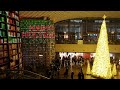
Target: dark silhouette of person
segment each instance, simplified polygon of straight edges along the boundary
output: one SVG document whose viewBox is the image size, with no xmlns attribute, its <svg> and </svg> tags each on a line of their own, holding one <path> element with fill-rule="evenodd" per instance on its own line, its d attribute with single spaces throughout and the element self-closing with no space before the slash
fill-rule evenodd
<svg viewBox="0 0 120 90">
<path fill-rule="evenodd" d="M 47 77 L 49 77 L 49 69 L 47 67 L 46 72 Z"/>
<path fill-rule="evenodd" d="M 51 70 L 47 68 L 46 73 L 48 78 L 50 78 L 51 74 Z"/>
<path fill-rule="evenodd" d="M 57 74 L 59 80 L 60 71 L 58 69 Z"/>
<path fill-rule="evenodd" d="M 80 66 L 80 70 L 78 74 L 78 79 L 84 79 L 84 75 L 81 67 Z"/>
<path fill-rule="evenodd" d="M 74 55 L 74 60 L 76 66 L 77 61 L 77 57 L 75 56 Z"/>
<path fill-rule="evenodd" d="M 64 73 L 64 77 L 67 78 L 68 74 L 68 68 L 66 68 L 66 71 Z"/>
<path fill-rule="evenodd" d="M 64 66 L 65 61 L 65 57 L 63 55 L 62 62 L 62 66 Z"/>
<path fill-rule="evenodd" d="M 72 70 L 71 74 L 71 78 L 72 80 L 74 76 L 74 72 Z"/>
</svg>

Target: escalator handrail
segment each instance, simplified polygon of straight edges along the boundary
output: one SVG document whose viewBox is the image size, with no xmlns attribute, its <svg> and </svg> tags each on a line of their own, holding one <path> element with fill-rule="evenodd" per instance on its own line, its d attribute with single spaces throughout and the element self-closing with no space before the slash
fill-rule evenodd
<svg viewBox="0 0 120 90">
<path fill-rule="evenodd" d="M 14 66 L 12 66 L 12 68 L 16 68 L 18 66 L 23 64 L 24 63 L 20 63 Z"/>
<path fill-rule="evenodd" d="M 21 71 L 30 73 L 41 77 L 47 79 L 51 79 L 47 77 L 37 73 L 26 70 L 13 70 L 7 69 L 7 71 Z"/>
<path fill-rule="evenodd" d="M 46 79 L 51 79 L 47 77 L 37 73 L 26 70 L 19 70 L 21 69 L 17 70 L 19 69 L 16 70 L 15 68 L 20 65 L 24 63 L 22 62 L 12 67 L 13 70 L 9 69 L 6 69 L 5 72 L 6 74 L 6 71 L 21 71 L 28 72 L 35 75 L 39 76 Z"/>
<path fill-rule="evenodd" d="M 33 74 L 37 75 L 44 78 L 49 79 L 49 78 L 40 74 L 36 73 L 26 70 L 23 71 L 29 72 Z"/>
</svg>

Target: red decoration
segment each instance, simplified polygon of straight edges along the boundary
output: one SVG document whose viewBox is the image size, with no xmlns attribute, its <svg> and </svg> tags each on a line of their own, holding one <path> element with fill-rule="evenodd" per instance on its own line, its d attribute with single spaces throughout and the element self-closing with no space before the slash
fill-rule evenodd
<svg viewBox="0 0 120 90">
<path fill-rule="evenodd" d="M 43 38 L 55 38 L 55 34 L 54 33 L 50 33 L 44 32 L 45 33 L 37 32 L 22 32 L 22 38 L 25 38 L 23 37 L 28 38 L 42 38 L 42 34 L 43 36 Z M 39 35 L 39 36 L 38 37 L 38 35 Z"/>
<path fill-rule="evenodd" d="M 54 26 L 53 25 L 50 25 L 50 26 L 31 26 L 31 25 L 29 26 L 29 31 L 28 32 L 22 32 L 22 38 L 26 37 L 26 38 L 42 38 L 43 35 L 43 38 L 55 38 L 55 34 L 54 33 L 45 32 L 44 30 L 54 30 Z M 36 32 L 36 31 L 39 31 L 39 32 Z M 40 30 L 40 31 L 39 30 Z"/>
<path fill-rule="evenodd" d="M 48 30 L 54 30 L 54 26 L 52 25 L 48 26 L 29 26 L 29 30 L 33 31 L 34 30 L 38 30 L 36 31 L 41 30 L 41 31 Z"/>
<path fill-rule="evenodd" d="M 35 26 L 36 30 L 40 30 L 40 26 L 36 26 L 36 28 Z"/>
<path fill-rule="evenodd" d="M 83 58 L 88 59 L 90 59 L 90 53 L 83 53 Z"/>
</svg>

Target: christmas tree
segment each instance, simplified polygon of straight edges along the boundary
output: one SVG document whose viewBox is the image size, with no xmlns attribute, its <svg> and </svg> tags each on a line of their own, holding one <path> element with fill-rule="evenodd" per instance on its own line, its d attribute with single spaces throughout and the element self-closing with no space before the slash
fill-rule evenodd
<svg viewBox="0 0 120 90">
<path fill-rule="evenodd" d="M 112 76 L 115 77 L 113 76 L 117 75 L 116 64 L 114 62 L 112 70 Z"/>
<path fill-rule="evenodd" d="M 90 65 L 90 63 L 88 59 L 87 61 L 87 67 L 86 74 L 89 75 L 91 74 Z"/>
<path fill-rule="evenodd" d="M 91 73 L 93 77 L 94 76 L 100 78 L 106 79 L 110 79 L 112 76 L 111 69 L 110 58 L 109 49 L 108 42 L 108 38 L 106 24 L 105 20 L 106 16 L 104 15 L 103 17 L 104 19 L 102 23 L 99 36 L 97 45 L 95 58 L 93 64 Z"/>
</svg>

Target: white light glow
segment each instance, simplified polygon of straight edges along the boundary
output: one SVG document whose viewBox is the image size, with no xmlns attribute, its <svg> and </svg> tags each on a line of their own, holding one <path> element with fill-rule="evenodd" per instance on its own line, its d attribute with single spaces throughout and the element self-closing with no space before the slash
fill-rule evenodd
<svg viewBox="0 0 120 90">
<path fill-rule="evenodd" d="M 83 56 L 83 53 L 75 53 L 69 52 L 67 56 L 67 52 L 63 52 L 65 53 L 60 52 L 59 54 L 62 59 L 64 55 L 66 57 L 70 55 L 71 57 L 71 58 L 75 56 L 79 57 L 77 56 Z"/>
<path fill-rule="evenodd" d="M 39 55 L 41 57 L 44 55 Z"/>
</svg>

